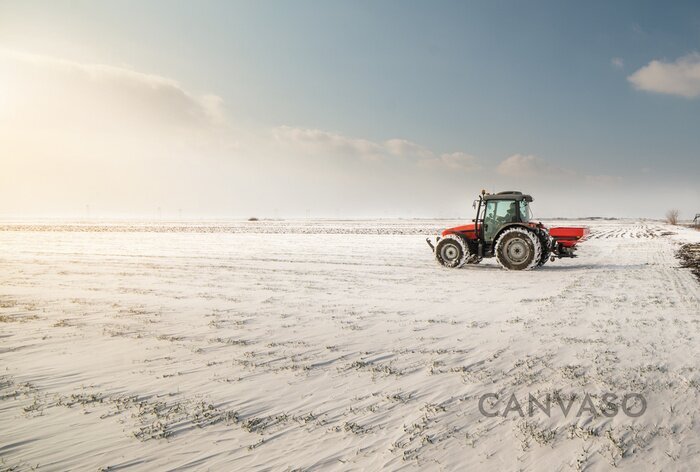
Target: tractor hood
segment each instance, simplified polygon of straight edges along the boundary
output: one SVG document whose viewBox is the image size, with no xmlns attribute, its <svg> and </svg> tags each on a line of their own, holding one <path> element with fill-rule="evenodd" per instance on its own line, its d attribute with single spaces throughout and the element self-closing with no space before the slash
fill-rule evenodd
<svg viewBox="0 0 700 472">
<path fill-rule="evenodd" d="M 475 231 L 475 223 L 471 223 L 473 224 L 469 224 L 455 227 L 446 229 L 442 231 L 441 235 L 444 237 L 450 234 L 456 234 L 454 233 L 464 234 L 469 237 L 470 233 L 473 238 Z"/>
</svg>

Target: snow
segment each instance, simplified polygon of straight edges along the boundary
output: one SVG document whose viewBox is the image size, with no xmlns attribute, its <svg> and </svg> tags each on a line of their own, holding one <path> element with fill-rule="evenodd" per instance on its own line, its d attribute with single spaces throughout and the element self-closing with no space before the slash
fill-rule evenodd
<svg viewBox="0 0 700 472">
<path fill-rule="evenodd" d="M 700 289 L 689 270 L 679 269 L 674 253 L 683 241 L 699 241 L 698 231 L 647 221 L 560 221 L 558 225 L 588 225 L 592 232 L 574 260 L 557 260 L 533 271 L 507 272 L 492 259 L 456 270 L 439 267 L 423 238 L 460 221 L 342 221 L 146 223 L 7 222 L 0 225 L 0 459 L 3 468 L 146 470 L 399 470 L 600 470 L 615 466 L 622 470 L 700 468 L 700 417 L 697 406 L 700 389 Z M 562 414 L 554 407 L 552 415 L 484 417 L 479 411 L 479 397 L 490 392 L 500 396 L 489 408 L 503 412 L 512 394 L 526 407 L 528 394 L 600 398 L 605 392 L 643 394 L 648 407 L 641 417 Z"/>
</svg>

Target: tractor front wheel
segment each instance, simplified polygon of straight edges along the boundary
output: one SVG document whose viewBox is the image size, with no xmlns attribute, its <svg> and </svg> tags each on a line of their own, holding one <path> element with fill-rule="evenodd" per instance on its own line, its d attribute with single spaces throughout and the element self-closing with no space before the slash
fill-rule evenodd
<svg viewBox="0 0 700 472">
<path fill-rule="evenodd" d="M 457 234 L 450 234 L 440 239 L 435 248 L 435 255 L 437 260 L 442 266 L 450 268 L 459 268 L 464 264 L 469 256 L 469 250 L 466 242 L 463 237 Z"/>
<path fill-rule="evenodd" d="M 497 240 L 495 248 L 495 253 L 498 263 L 504 268 L 510 270 L 529 270 L 537 266 L 541 259 L 542 255 L 542 245 L 539 237 L 532 231 L 523 227 L 516 227 L 504 231 Z"/>
</svg>

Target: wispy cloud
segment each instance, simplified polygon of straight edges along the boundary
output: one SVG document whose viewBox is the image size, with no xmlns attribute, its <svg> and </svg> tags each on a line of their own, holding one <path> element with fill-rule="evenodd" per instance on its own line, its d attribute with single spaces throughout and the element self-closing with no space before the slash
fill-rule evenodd
<svg viewBox="0 0 700 472">
<path fill-rule="evenodd" d="M 423 159 L 429 159 L 433 157 L 433 152 L 418 144 L 404 139 L 391 139 L 384 142 L 384 146 L 388 152 L 395 156 L 416 158 Z"/>
<path fill-rule="evenodd" d="M 286 126 L 281 126 L 273 129 L 273 136 L 276 141 L 292 148 L 306 153 L 319 154 L 325 154 L 329 156 L 340 155 L 372 160 L 380 159 L 388 150 L 380 144 L 364 139 L 347 137 L 341 134 L 315 129 L 309 129 Z"/>
<path fill-rule="evenodd" d="M 629 76 L 628 81 L 637 89 L 652 92 L 679 96 L 687 98 L 695 98 L 700 96 L 700 53 L 691 53 L 672 62 L 666 62 L 654 60 Z"/>
<path fill-rule="evenodd" d="M 280 126 L 273 130 L 274 139 L 285 146 L 306 153 L 325 155 L 331 157 L 341 155 L 369 161 L 381 160 L 398 157 L 409 163 L 427 167 L 444 167 L 453 169 L 470 170 L 477 168 L 475 157 L 463 152 L 456 152 L 439 154 L 417 143 L 404 139 L 395 138 L 381 142 L 377 142 L 361 138 L 348 137 L 338 133 L 315 129 L 310 129 L 287 126 Z"/>
<path fill-rule="evenodd" d="M 135 112 L 145 112 L 156 118 L 159 113 L 164 121 L 186 121 L 210 124 L 221 124 L 224 120 L 223 100 L 214 94 L 197 94 L 187 90 L 175 80 L 158 75 L 138 72 L 128 68 L 110 65 L 82 63 L 59 58 L 11 51 L 0 51 L 0 58 L 33 68 L 32 76 L 37 80 L 51 81 L 52 86 L 59 84 L 64 89 L 70 89 L 72 95 L 79 97 L 81 91 L 90 98 L 92 94 L 101 94 L 115 102 L 118 101 Z M 72 107 L 89 107 L 90 103 L 74 100 Z"/>
<path fill-rule="evenodd" d="M 574 173 L 551 164 L 539 157 L 534 155 L 515 154 L 502 161 L 497 167 L 497 172 L 503 176 L 520 178 L 543 177 L 563 177 L 572 175 Z"/>
<path fill-rule="evenodd" d="M 480 168 L 476 157 L 462 152 L 455 152 L 451 153 L 445 153 L 437 157 L 422 160 L 419 164 L 426 167 L 445 167 L 449 169 L 476 170 Z"/>
<path fill-rule="evenodd" d="M 624 67 L 624 61 L 623 59 L 618 57 L 615 57 L 611 59 L 611 65 L 616 68 L 619 69 L 623 69 Z"/>
<path fill-rule="evenodd" d="M 584 174 L 552 164 L 540 157 L 533 155 L 516 154 L 507 158 L 498 165 L 496 169 L 499 174 L 505 177 L 534 181 L 538 179 L 544 180 L 559 179 L 563 181 L 570 182 L 582 181 L 595 186 L 610 186 L 618 184 L 623 180 L 619 177 L 610 175 L 594 175 Z"/>
</svg>

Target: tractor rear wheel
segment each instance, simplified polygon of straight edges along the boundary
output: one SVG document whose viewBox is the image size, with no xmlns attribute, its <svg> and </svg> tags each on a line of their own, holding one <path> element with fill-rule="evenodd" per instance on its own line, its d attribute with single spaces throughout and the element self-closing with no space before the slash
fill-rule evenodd
<svg viewBox="0 0 700 472">
<path fill-rule="evenodd" d="M 438 262 L 445 267 L 452 268 L 459 268 L 464 264 L 469 256 L 469 250 L 465 239 L 461 236 L 457 234 L 449 234 L 441 239 L 437 244 L 435 248 L 435 255 Z"/>
<path fill-rule="evenodd" d="M 508 270 L 529 270 L 537 266 L 541 259 L 542 255 L 542 246 L 539 236 L 532 231 L 523 227 L 515 227 L 506 230 L 500 235 L 496 243 L 494 252 L 498 262 L 502 267 Z"/>
</svg>

